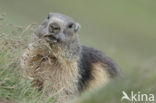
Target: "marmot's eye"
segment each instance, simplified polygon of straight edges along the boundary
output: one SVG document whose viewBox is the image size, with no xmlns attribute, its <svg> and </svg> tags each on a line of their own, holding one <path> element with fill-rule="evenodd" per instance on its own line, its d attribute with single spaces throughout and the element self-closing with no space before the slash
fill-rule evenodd
<svg viewBox="0 0 156 103">
<path fill-rule="evenodd" d="M 69 27 L 70 29 L 74 27 L 72 26 L 75 24 L 71 23 L 68 25 L 68 29 Z"/>
</svg>

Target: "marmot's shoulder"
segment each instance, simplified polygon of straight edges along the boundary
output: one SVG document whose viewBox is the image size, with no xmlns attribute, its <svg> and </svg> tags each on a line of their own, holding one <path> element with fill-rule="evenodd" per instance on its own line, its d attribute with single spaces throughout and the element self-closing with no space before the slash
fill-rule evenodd
<svg viewBox="0 0 156 103">
<path fill-rule="evenodd" d="M 118 66 L 114 63 L 112 59 L 107 56 L 106 56 L 100 51 L 93 48 L 88 47 L 84 46 L 82 46 L 81 56 L 80 59 L 79 63 L 80 71 L 81 76 L 82 76 L 79 83 L 80 83 L 80 89 L 82 89 L 87 85 L 89 81 L 95 79 L 96 81 L 95 77 L 96 78 L 94 74 L 95 74 L 95 72 L 99 72 L 99 69 L 103 70 L 109 77 L 107 78 L 111 78 L 117 76 L 119 73 L 120 75 L 120 70 Z M 99 74 L 100 73 L 96 73 L 96 75 L 98 77 L 97 75 L 102 75 L 101 73 L 104 73 L 102 72 Z M 106 75 L 104 74 L 102 74 L 104 75 Z M 101 78 L 97 78 L 99 79 Z"/>
</svg>

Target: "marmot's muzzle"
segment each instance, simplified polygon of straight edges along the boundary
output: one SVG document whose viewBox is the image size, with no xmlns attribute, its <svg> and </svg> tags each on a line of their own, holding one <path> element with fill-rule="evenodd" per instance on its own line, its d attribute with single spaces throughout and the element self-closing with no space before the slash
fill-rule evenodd
<svg viewBox="0 0 156 103">
<path fill-rule="evenodd" d="M 51 43 L 54 43 L 60 41 L 59 38 L 60 37 L 56 34 L 45 34 L 44 36 L 45 40 Z"/>
</svg>

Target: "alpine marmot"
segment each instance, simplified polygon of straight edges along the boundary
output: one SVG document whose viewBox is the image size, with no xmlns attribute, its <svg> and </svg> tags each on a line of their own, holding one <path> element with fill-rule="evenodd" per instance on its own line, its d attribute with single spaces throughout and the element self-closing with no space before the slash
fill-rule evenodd
<svg viewBox="0 0 156 103">
<path fill-rule="evenodd" d="M 120 70 L 116 64 L 108 57 L 104 55 L 101 51 L 96 50 L 96 49 L 85 46 L 81 44 L 78 36 L 78 32 L 80 27 L 80 25 L 71 18 L 65 15 L 58 13 L 49 13 L 48 17 L 39 25 L 35 32 L 34 31 L 35 36 L 34 40 L 28 46 L 21 58 L 21 66 L 23 70 L 25 75 L 34 81 L 33 85 L 38 87 L 39 91 L 45 87 L 47 88 L 47 95 L 55 95 L 56 103 L 63 103 L 78 95 L 83 91 L 97 87 L 105 84 L 112 78 L 120 74 Z"/>
</svg>

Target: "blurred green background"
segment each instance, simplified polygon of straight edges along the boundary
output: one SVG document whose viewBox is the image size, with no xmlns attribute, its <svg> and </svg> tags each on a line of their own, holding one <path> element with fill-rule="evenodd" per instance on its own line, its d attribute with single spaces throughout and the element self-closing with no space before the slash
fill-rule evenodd
<svg viewBox="0 0 156 103">
<path fill-rule="evenodd" d="M 107 55 L 114 59 L 117 64 L 121 67 L 122 71 L 127 76 L 131 70 L 135 73 L 135 72 L 139 72 L 137 67 L 146 67 L 147 63 L 147 69 L 153 68 L 150 63 L 154 61 L 154 65 L 156 62 L 156 55 L 155 57 L 156 49 L 156 45 L 155 47 L 156 41 L 156 0 L 0 0 L 0 14 L 6 14 L 5 18 L 2 24 L 0 28 L 0 32 L 9 32 L 9 28 L 3 27 L 3 25 L 10 24 L 25 26 L 34 23 L 40 24 L 44 18 L 48 15 L 49 12 L 57 12 L 65 14 L 72 17 L 76 21 L 80 23 L 81 27 L 79 34 L 82 44 L 96 48 L 103 51 Z"/>
</svg>

